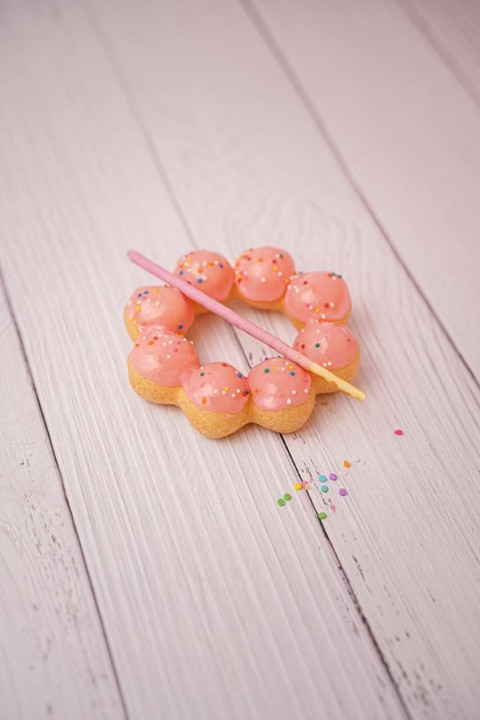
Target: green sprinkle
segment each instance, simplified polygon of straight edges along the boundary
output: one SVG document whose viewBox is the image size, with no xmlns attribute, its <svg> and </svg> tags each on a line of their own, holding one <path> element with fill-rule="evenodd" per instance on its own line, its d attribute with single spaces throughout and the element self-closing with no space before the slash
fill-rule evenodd
<svg viewBox="0 0 480 720">
<path fill-rule="evenodd" d="M 322 485 L 321 488 L 320 488 L 323 493 L 327 493 L 329 490 L 328 486 L 326 485 Z"/>
<path fill-rule="evenodd" d="M 321 520 L 325 520 L 327 518 L 327 514 L 323 512 L 320 512 L 317 517 Z"/>
<path fill-rule="evenodd" d="M 284 500 L 286 501 L 290 501 L 292 498 L 292 496 L 288 493 L 287 492 L 284 496 Z"/>
<path fill-rule="evenodd" d="M 286 504 L 284 499 L 282 498 L 281 498 L 277 500 L 277 504 L 280 506 L 284 506 Z"/>
<path fill-rule="evenodd" d="M 264 373 L 269 373 L 269 368 L 265 368 L 264 371 Z"/>
<path fill-rule="evenodd" d="M 204 372 L 200 372 L 200 376 L 204 376 L 206 374 Z"/>
<path fill-rule="evenodd" d="M 316 348 L 319 348 L 320 346 L 319 342 L 318 344 L 317 342 L 315 345 Z"/>
</svg>

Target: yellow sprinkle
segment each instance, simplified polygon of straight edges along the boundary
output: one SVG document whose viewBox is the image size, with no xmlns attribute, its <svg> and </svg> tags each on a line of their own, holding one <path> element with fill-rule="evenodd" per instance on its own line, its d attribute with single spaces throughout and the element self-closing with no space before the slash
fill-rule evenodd
<svg viewBox="0 0 480 720">
<path fill-rule="evenodd" d="M 141 308 L 141 306 L 139 305 L 138 306 L 137 304 L 136 309 L 138 312 Z"/>
<path fill-rule="evenodd" d="M 301 483 L 296 483 L 294 486 L 294 487 L 297 491 L 302 489 L 302 487 Z"/>
</svg>

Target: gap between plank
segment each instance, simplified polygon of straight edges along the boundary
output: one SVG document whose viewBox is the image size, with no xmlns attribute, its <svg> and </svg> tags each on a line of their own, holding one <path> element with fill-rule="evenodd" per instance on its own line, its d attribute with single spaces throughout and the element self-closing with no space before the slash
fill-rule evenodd
<svg viewBox="0 0 480 720">
<path fill-rule="evenodd" d="M 137 123 L 155 167 L 182 224 L 193 246 L 198 249 L 198 245 L 193 229 L 183 208 L 176 195 L 163 162 L 152 137 L 137 106 L 131 87 L 122 70 L 102 25 L 95 13 L 82 0 L 81 5 L 86 17 L 99 41 L 103 49 L 126 100 L 133 117 Z M 333 555 L 343 582 L 354 607 L 380 661 L 394 689 L 407 720 L 413 720 L 388 664 L 370 625 L 362 609 L 353 587 L 334 547 L 321 521 L 317 519 L 329 548 Z M 301 474 L 290 452 L 284 435 L 279 434 L 284 447 L 298 477 L 302 479 Z M 234 338 L 246 360 L 247 365 L 251 367 L 248 356 L 241 344 L 240 340 L 235 331 L 231 328 Z M 285 64 L 266 38 L 262 37 L 284 69 Z M 347 167 L 334 149 L 335 154 L 344 172 L 348 175 Z M 301 90 L 294 85 L 303 103 L 307 104 L 303 98 Z M 308 500 L 316 513 L 315 504 L 309 495 Z M 307 106 L 307 111 L 312 112 L 312 109 Z M 248 19 L 255 25 L 253 18 Z M 320 123 L 318 128 L 323 132 Z M 288 78 L 293 82 L 293 76 Z M 327 142 L 332 147 L 328 137 Z M 261 36 L 262 32 L 257 28 Z"/>
<path fill-rule="evenodd" d="M 68 513 L 78 545 L 82 562 L 84 567 L 89 587 L 92 594 L 94 605 L 99 621 L 108 656 L 111 666 L 115 684 L 117 689 L 125 720 L 129 720 L 125 700 L 120 683 L 118 674 L 97 598 L 76 525 L 67 493 L 62 473 L 59 465 L 49 429 L 36 387 L 27 355 L 22 335 L 19 328 L 2 269 L 0 264 L 0 284 L 5 294 L 7 309 L 11 317 L 12 323 L 19 342 L 21 353 L 26 366 L 27 373 L 47 436 L 48 445 L 50 449 L 59 478 Z"/>
<path fill-rule="evenodd" d="M 408 0 L 394 0 L 400 9 L 421 34 L 454 77 L 459 83 L 473 102 L 480 108 L 480 98 L 475 87 L 466 74 L 456 62 L 454 56 L 449 53 L 442 41 L 435 37 L 428 28 L 426 23 Z"/>
<path fill-rule="evenodd" d="M 358 197 L 396 259 L 404 271 L 440 328 L 448 342 L 471 377 L 478 389 L 480 389 L 480 380 L 473 371 L 415 278 L 400 254 L 390 236 L 369 202 L 360 185 L 350 171 L 349 165 L 328 130 L 325 123 L 275 39 L 268 26 L 250 0 L 237 0 L 254 27 L 271 52 L 298 97 L 337 161 L 347 180 Z"/>
</svg>

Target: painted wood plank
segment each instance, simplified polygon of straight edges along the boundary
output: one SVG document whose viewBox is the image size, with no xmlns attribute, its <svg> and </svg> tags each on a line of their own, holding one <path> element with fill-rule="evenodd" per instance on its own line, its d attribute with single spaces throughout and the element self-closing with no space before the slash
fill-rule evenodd
<svg viewBox="0 0 480 720">
<path fill-rule="evenodd" d="M 350 494 L 346 503 L 332 488 L 329 494 L 310 493 L 317 509 L 328 511 L 326 530 L 413 718 L 474 717 L 480 700 L 477 680 L 480 660 L 475 637 L 479 618 L 478 510 L 480 505 L 478 474 L 479 391 L 477 387 L 352 186 L 331 149 L 253 27 L 235 4 L 219 3 L 170 5 L 144 1 L 133 10 L 129 2 L 101 3 L 93 19 L 142 124 L 161 161 L 188 225 L 192 228 L 199 245 L 226 249 L 232 258 L 246 246 L 278 242 L 294 254 L 303 270 L 318 268 L 340 269 L 349 281 L 355 299 L 354 326 L 363 341 L 364 361 L 358 382 L 368 393 L 367 404 L 359 405 L 347 398 L 329 398 L 302 432 L 285 439 L 289 451 L 305 479 L 330 469 L 339 471 Z M 292 339 L 293 335 L 286 322 L 254 312 L 256 321 Z M 245 337 L 238 338 L 253 363 L 266 351 Z M 360 459 L 347 474 L 342 466 L 343 458 Z M 406 430 L 402 439 L 392 433 L 399 425 Z M 160 247 L 155 257 L 168 260 Z"/>
<path fill-rule="evenodd" d="M 244 6 L 279 48 L 296 79 L 297 89 L 334 146 L 355 185 L 473 372 L 480 378 L 480 347 L 475 337 L 475 330 L 480 324 L 480 308 L 473 270 L 480 265 L 478 229 L 480 222 L 480 113 L 478 107 L 438 55 L 394 0 L 370 0 L 362 4 L 352 0 L 300 1 L 245 0 Z"/>
<path fill-rule="evenodd" d="M 279 437 L 252 428 L 220 443 L 208 441 L 194 432 L 177 409 L 152 407 L 138 399 L 127 385 L 125 359 L 130 343 L 121 325 L 122 306 L 134 286 L 144 280 L 143 273 L 126 262 L 124 251 L 133 243 L 170 264 L 192 244 L 162 181 L 162 168 L 127 94 L 122 91 L 97 39 L 76 2 L 54 8 L 25 2 L 8 3 L 2 23 L 0 72 L 5 101 L 1 109 L 3 181 L 1 219 L 4 240 L 3 262 L 20 328 L 110 642 L 129 716 L 173 718 L 318 717 L 319 709 L 330 718 L 406 718 L 406 714 L 346 578 L 306 496 L 299 496 L 282 509 L 275 500 L 293 486 L 297 473 Z M 208 326 L 210 356 L 247 366 L 230 330 L 207 318 L 196 326 L 200 346 Z"/>
<path fill-rule="evenodd" d="M 0 717 L 7 719 L 81 718 L 123 718 L 124 714 L 101 623 L 49 440 L 2 285 L 0 280 L 0 649 Z"/>
<path fill-rule="evenodd" d="M 459 0 L 454 3 L 444 0 L 417 0 L 413 2 L 409 0 L 398 0 L 401 6 L 420 30 L 439 55 L 445 62 L 477 104 L 480 105 L 480 4 L 475 0 Z"/>
</svg>

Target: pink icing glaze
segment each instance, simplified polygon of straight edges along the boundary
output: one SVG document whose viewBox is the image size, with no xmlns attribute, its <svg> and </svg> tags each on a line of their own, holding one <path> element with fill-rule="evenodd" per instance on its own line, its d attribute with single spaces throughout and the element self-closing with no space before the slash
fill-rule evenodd
<svg viewBox="0 0 480 720">
<path fill-rule="evenodd" d="M 248 400 L 249 392 L 247 378 L 230 364 L 217 362 L 205 365 L 194 371 L 183 383 L 186 394 L 195 405 L 204 410 L 233 414 L 240 412 L 245 406 Z"/>
<path fill-rule="evenodd" d="M 148 326 L 138 339 L 129 355 L 129 361 L 134 370 L 143 377 L 165 387 L 178 387 L 193 372 L 199 367 L 198 355 L 192 343 L 184 337 L 161 326 Z"/>
<path fill-rule="evenodd" d="M 351 310 L 351 302 L 347 284 L 338 274 L 326 272 L 312 272 L 293 276 L 288 287 L 285 303 L 287 311 L 290 315 L 298 320 L 306 322 L 313 322 L 326 320 L 335 321 L 343 319 Z"/>
<path fill-rule="evenodd" d="M 359 352 L 359 344 L 353 332 L 346 325 L 339 325 L 329 322 L 308 324 L 295 339 L 294 348 L 315 362 L 329 369 L 338 369 L 343 368 L 353 362 Z"/>
<path fill-rule="evenodd" d="M 136 289 L 127 303 L 126 310 L 126 316 L 131 325 L 138 325 L 141 330 L 150 325 L 161 325 L 167 327 L 172 331 L 186 331 L 192 324 L 195 316 L 192 302 L 181 293 L 178 289 L 165 286 L 143 286 Z"/>
<path fill-rule="evenodd" d="M 284 295 L 290 276 L 295 273 L 294 262 L 290 255 L 282 249 L 271 247 L 260 247 L 262 248 L 251 249 L 242 254 L 235 264 L 235 281 L 240 294 L 252 302 L 273 302 L 280 299 Z"/>
<path fill-rule="evenodd" d="M 311 386 L 311 377 L 306 371 L 286 358 L 270 358 L 252 368 L 249 375 L 249 383 L 253 401 L 260 409 L 270 411 L 278 411 L 301 405 L 307 400 Z"/>
<path fill-rule="evenodd" d="M 194 285 L 211 297 L 221 301 L 227 300 L 232 290 L 234 279 L 234 271 L 230 264 L 222 255 L 212 252 L 204 250 L 200 250 L 191 252 L 182 256 L 175 268 L 174 273 L 180 276 L 187 282 Z"/>
</svg>

